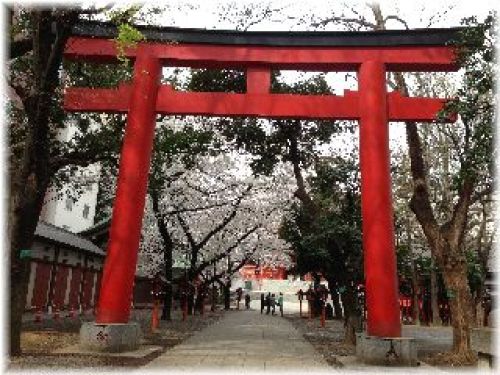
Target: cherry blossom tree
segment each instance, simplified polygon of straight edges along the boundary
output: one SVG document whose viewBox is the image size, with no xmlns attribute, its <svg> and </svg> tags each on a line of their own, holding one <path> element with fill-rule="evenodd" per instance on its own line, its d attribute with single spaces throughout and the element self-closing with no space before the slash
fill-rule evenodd
<svg viewBox="0 0 500 375">
<path fill-rule="evenodd" d="M 165 171 L 165 175 L 181 176 L 165 184 L 160 191 L 150 195 L 146 214 L 144 219 L 139 268 L 140 272 L 154 274 L 165 267 L 164 251 L 171 251 L 173 259 L 183 259 L 185 263 L 187 281 L 194 283 L 196 279 L 202 286 L 200 290 L 214 281 L 229 277 L 251 259 L 261 259 L 269 263 L 289 264 L 289 259 L 283 255 L 284 242 L 278 239 L 276 233 L 281 213 L 292 197 L 292 191 L 286 170 L 269 177 L 254 178 L 246 160 L 235 154 L 223 154 L 216 156 L 207 156 L 198 158 L 195 168 L 187 169 L 180 163 L 175 163 Z M 169 285 L 174 281 L 171 275 L 166 275 Z M 229 256 L 232 262 L 227 265 Z"/>
</svg>

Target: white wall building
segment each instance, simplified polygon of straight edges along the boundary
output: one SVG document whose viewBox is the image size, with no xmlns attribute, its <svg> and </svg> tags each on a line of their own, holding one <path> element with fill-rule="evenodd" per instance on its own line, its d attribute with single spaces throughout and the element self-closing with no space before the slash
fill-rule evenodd
<svg viewBox="0 0 500 375">
<path fill-rule="evenodd" d="M 68 184 L 61 189 L 49 188 L 46 194 L 41 214 L 39 219 L 56 226 L 63 228 L 74 233 L 82 231 L 90 227 L 94 224 L 95 211 L 97 202 L 99 170 L 99 165 L 95 164 L 85 168 L 80 168 L 77 173 L 75 178 L 80 179 L 83 187 L 83 191 L 76 200 L 67 192 L 71 189 Z M 61 141 L 69 141 L 75 134 L 77 129 L 74 123 L 69 120 L 67 128 L 61 130 L 58 136 Z"/>
</svg>

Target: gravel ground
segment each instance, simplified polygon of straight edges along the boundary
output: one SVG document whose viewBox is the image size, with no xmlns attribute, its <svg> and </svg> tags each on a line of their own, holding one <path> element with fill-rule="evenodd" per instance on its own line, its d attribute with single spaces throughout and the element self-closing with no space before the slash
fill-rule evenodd
<svg viewBox="0 0 500 375">
<path fill-rule="evenodd" d="M 28 321 L 23 324 L 23 330 L 21 341 L 23 352 L 21 356 L 12 357 L 8 364 L 8 370 L 21 370 L 48 369 L 52 370 L 75 369 L 81 368 L 108 371 L 114 368 L 124 370 L 128 367 L 132 369 L 145 364 L 157 356 L 140 359 L 117 357 L 112 357 L 80 355 L 56 354 L 52 351 L 73 345 L 78 342 L 78 332 L 82 321 L 93 320 L 93 316 L 84 316 L 78 319 L 63 318 L 58 321 L 45 321 L 41 324 Z M 186 321 L 182 321 L 180 311 L 173 311 L 172 321 L 160 321 L 160 328 L 154 333 L 150 333 L 151 310 L 134 310 L 130 319 L 140 323 L 143 331 L 143 345 L 155 345 L 163 347 L 161 354 L 184 340 L 195 332 L 215 322 L 223 315 L 224 311 L 208 312 L 202 317 L 198 315 L 188 317 Z"/>
<path fill-rule="evenodd" d="M 298 314 L 286 316 L 292 323 L 325 359 L 331 366 L 339 368 L 343 365 L 337 361 L 337 356 L 351 356 L 355 355 L 355 346 L 343 344 L 344 330 L 343 321 L 335 320 L 327 320 L 325 328 L 320 328 L 320 323 L 318 318 L 312 320 L 300 318 Z M 443 345 L 440 336 L 446 336 L 447 332 L 442 331 L 447 329 L 447 327 L 435 327 L 435 332 L 427 327 L 410 327 L 408 330 L 426 331 L 420 334 L 419 340 L 423 340 L 420 345 L 427 345 L 429 350 L 419 350 L 419 359 L 429 365 L 438 367 L 443 370 L 460 367 L 459 368 L 465 370 L 471 370 L 476 369 L 477 358 L 473 358 L 469 361 L 464 361 L 448 351 L 443 351 L 443 349 L 447 350 L 448 345 Z"/>
<path fill-rule="evenodd" d="M 139 359 L 108 357 L 102 357 L 83 355 L 53 354 L 54 350 L 73 345 L 78 342 L 78 333 L 82 321 L 93 321 L 94 317 L 91 313 L 75 318 L 62 318 L 57 321 L 45 320 L 41 323 L 35 323 L 31 320 L 24 321 L 21 342 L 24 354 L 17 357 L 13 357 L 9 363 L 9 370 L 38 369 L 46 369 L 53 370 L 69 368 L 74 369 L 83 368 L 109 371 L 115 369 L 135 368 L 149 362 L 154 358 Z M 173 311 L 173 321 L 161 321 L 159 330 L 155 333 L 150 332 L 151 311 L 146 309 L 132 311 L 131 319 L 140 323 L 144 334 L 143 344 L 148 345 L 155 345 L 163 347 L 162 353 L 183 341 L 193 333 L 216 321 L 223 315 L 224 311 L 206 312 L 205 317 L 196 316 L 188 317 L 187 321 L 182 322 L 180 310 Z M 297 314 L 285 316 L 302 334 L 325 359 L 330 365 L 336 368 L 342 367 L 341 363 L 337 361 L 337 357 L 355 355 L 355 347 L 342 343 L 344 332 L 343 321 L 333 320 L 327 320 L 325 329 L 320 327 L 319 319 L 312 320 L 301 318 Z M 448 368 L 453 367 L 470 368 L 470 363 L 462 363 L 450 353 L 437 350 L 430 355 L 424 354 L 422 360 L 433 366 Z"/>
<path fill-rule="evenodd" d="M 351 345 L 346 345 L 342 343 L 344 335 L 343 321 L 337 320 L 327 320 L 325 323 L 325 328 L 320 327 L 319 319 L 310 320 L 305 318 L 300 318 L 298 314 L 294 315 L 285 316 L 285 318 L 292 322 L 295 328 L 301 332 L 305 339 L 309 341 L 318 352 L 321 353 L 328 364 L 336 368 L 341 368 L 342 364 L 337 359 L 338 356 L 350 356 L 355 354 L 355 347 Z"/>
<path fill-rule="evenodd" d="M 472 358 L 466 359 L 459 357 L 455 354 L 448 352 L 440 352 L 423 358 L 424 362 L 430 365 L 435 366 L 442 368 L 459 367 L 462 369 L 476 369 L 478 361 L 476 354 Z"/>
</svg>

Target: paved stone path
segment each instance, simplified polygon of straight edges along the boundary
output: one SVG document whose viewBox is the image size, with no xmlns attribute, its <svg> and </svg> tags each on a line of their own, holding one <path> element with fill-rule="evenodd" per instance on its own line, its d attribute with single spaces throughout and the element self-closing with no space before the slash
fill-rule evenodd
<svg viewBox="0 0 500 375">
<path fill-rule="evenodd" d="M 275 372 L 281 370 L 290 370 L 294 372 L 313 371 L 315 372 L 335 372 L 314 349 L 288 321 L 279 316 L 261 315 L 260 311 L 250 310 L 226 312 L 225 316 L 216 323 L 195 334 L 185 341 L 149 363 L 145 368 L 150 369 L 159 369 L 191 372 L 194 371 L 223 369 L 224 370 L 259 371 L 267 370 Z"/>
</svg>

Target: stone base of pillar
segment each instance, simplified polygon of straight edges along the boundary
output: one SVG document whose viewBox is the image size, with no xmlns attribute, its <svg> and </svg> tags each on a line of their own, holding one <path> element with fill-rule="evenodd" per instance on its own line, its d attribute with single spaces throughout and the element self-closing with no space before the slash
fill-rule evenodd
<svg viewBox="0 0 500 375">
<path fill-rule="evenodd" d="M 418 366 L 417 353 L 415 339 L 406 337 L 395 337 L 391 338 L 368 336 L 364 333 L 358 333 L 356 343 L 356 355 L 358 360 L 366 364 L 388 366 Z"/>
<path fill-rule="evenodd" d="M 140 327 L 138 323 L 115 323 L 101 324 L 94 322 L 86 322 L 82 324 L 80 331 L 80 347 L 83 349 L 101 352 L 117 353 L 131 351 L 138 349 L 142 335 Z"/>
<path fill-rule="evenodd" d="M 482 327 L 480 328 L 473 328 L 471 331 L 471 346 L 472 350 L 476 352 L 478 356 L 478 368 L 484 369 L 487 368 L 494 368 L 495 352 L 493 343 L 496 329 L 487 327 Z"/>
</svg>

